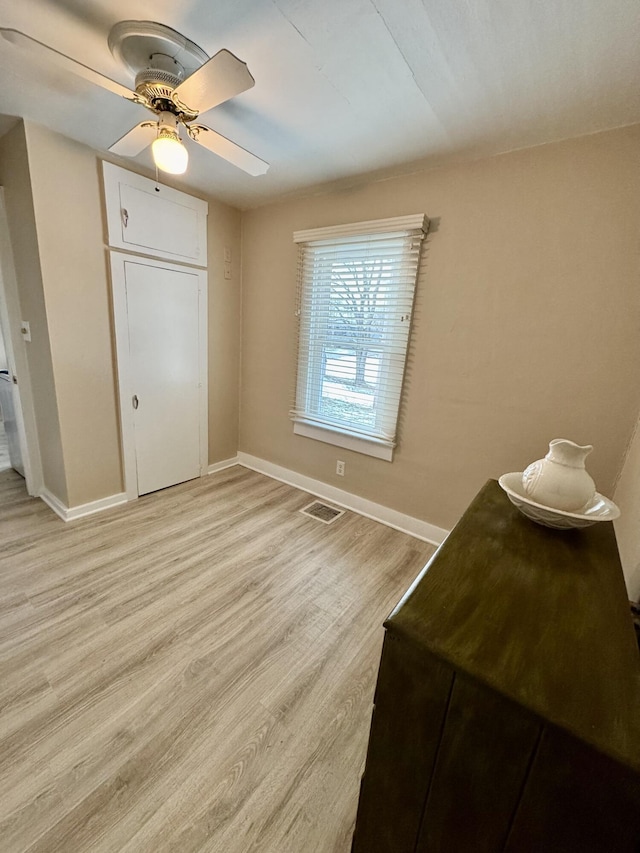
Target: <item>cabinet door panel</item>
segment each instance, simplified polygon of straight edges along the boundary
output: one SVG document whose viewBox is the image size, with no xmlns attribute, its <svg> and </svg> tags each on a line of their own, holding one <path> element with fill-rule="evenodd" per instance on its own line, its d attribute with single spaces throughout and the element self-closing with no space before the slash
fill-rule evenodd
<svg viewBox="0 0 640 853">
<path fill-rule="evenodd" d="M 521 801 L 506 848 L 507 853 L 632 853 L 640 852 L 640 777 L 636 773 L 563 733 L 553 729 L 545 729 Z"/>
<path fill-rule="evenodd" d="M 352 850 L 357 853 L 414 853 L 423 810 L 453 677 L 451 669 L 427 652 L 419 652 L 392 634 L 386 633 L 377 685 L 367 760 L 361 786 L 361 793 Z"/>
<path fill-rule="evenodd" d="M 452 853 L 456 851 L 472 851 L 476 853 L 492 853 L 503 849 L 524 782 L 529 764 L 540 734 L 540 724 L 536 719 L 492 691 L 461 676 L 456 675 L 417 849 L 421 853 Z"/>
<path fill-rule="evenodd" d="M 109 163 L 103 163 L 108 239 L 109 245 L 127 251 L 200 266 L 207 266 L 207 240 L 206 225 L 208 205 L 202 200 Z"/>
<path fill-rule="evenodd" d="M 197 211 L 187 205 L 155 193 L 152 186 L 148 191 L 121 182 L 120 187 L 121 209 L 127 213 L 121 217 L 121 234 L 123 242 L 133 251 L 163 250 L 165 254 L 180 257 L 186 260 L 198 260 L 200 255 L 200 248 L 198 244 L 198 220 Z"/>
</svg>

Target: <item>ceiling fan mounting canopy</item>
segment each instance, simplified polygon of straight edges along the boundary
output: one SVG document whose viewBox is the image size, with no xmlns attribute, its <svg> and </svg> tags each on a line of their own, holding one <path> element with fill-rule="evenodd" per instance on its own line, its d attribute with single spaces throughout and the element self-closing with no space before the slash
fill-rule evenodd
<svg viewBox="0 0 640 853">
<path fill-rule="evenodd" d="M 135 77 L 135 92 L 157 112 L 173 111 L 187 121 L 194 119 L 198 115 L 198 111 L 183 104 L 175 105 L 172 99 L 172 92 L 187 78 L 210 58 L 203 49 L 177 31 L 165 25 L 150 21 L 121 21 L 113 26 L 108 37 L 108 45 L 112 55 L 126 67 Z"/>
<path fill-rule="evenodd" d="M 108 37 L 108 45 L 112 54 L 135 75 L 149 66 L 151 58 L 156 55 L 169 57 L 179 64 L 185 77 L 189 76 L 209 59 L 207 53 L 200 47 L 177 31 L 160 23 L 148 21 L 121 21 L 113 26 Z"/>
</svg>

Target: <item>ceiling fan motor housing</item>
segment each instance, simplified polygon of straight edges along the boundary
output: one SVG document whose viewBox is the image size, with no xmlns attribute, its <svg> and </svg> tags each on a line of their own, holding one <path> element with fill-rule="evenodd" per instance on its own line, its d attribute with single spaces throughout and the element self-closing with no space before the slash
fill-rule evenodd
<svg viewBox="0 0 640 853">
<path fill-rule="evenodd" d="M 170 100 L 172 91 L 184 80 L 184 69 L 174 58 L 162 54 L 153 54 L 149 59 L 149 66 L 136 73 L 135 84 L 136 91 L 147 98 L 152 102 L 158 98 Z"/>
</svg>

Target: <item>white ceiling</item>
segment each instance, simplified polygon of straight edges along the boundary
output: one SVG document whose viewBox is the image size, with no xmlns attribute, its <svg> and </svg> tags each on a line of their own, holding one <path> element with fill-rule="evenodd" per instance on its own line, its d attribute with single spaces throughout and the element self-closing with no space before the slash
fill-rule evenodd
<svg viewBox="0 0 640 853">
<path fill-rule="evenodd" d="M 257 82 L 253 89 L 203 115 L 201 120 L 272 164 L 266 176 L 251 177 L 203 150 L 190 146 L 191 162 L 185 182 L 239 207 L 250 207 L 309 186 L 374 171 L 404 169 L 408 163 L 435 163 L 451 157 L 474 158 L 640 122 L 640 6 L 636 0 L 180 0 L 0 0 L 0 26 L 15 28 L 130 86 L 133 82 L 106 47 L 108 31 L 119 19 L 155 20 L 177 29 L 212 55 L 224 46 L 246 62 Z M 0 38 L 0 115 L 26 117 L 102 151 L 149 114 L 143 109 L 59 69 L 43 66 Z M 141 165 L 151 166 L 149 149 L 136 158 Z M 0 119 L 0 133 L 9 125 Z"/>
</svg>

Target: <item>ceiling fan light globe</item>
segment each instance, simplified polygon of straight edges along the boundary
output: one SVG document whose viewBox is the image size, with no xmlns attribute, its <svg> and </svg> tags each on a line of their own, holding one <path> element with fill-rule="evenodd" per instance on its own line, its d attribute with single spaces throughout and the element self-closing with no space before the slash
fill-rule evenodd
<svg viewBox="0 0 640 853">
<path fill-rule="evenodd" d="M 184 174 L 187 168 L 188 162 L 188 153 L 185 147 L 177 136 L 167 135 L 160 134 L 152 143 L 152 155 L 156 166 L 162 171 L 172 174 Z"/>
</svg>

